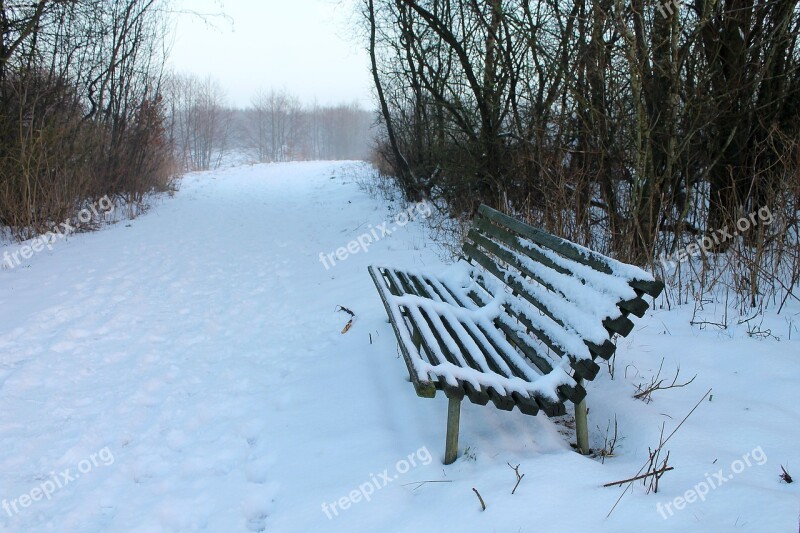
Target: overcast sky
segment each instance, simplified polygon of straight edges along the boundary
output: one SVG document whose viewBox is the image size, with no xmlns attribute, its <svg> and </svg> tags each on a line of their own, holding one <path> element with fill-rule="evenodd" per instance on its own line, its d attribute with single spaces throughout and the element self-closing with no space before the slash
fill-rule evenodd
<svg viewBox="0 0 800 533">
<path fill-rule="evenodd" d="M 359 102 L 363 107 L 371 107 L 369 60 L 364 44 L 356 37 L 352 22 L 353 14 L 352 1 L 323 0 L 175 0 L 175 10 L 190 10 L 202 13 L 224 13 L 226 17 L 208 16 L 203 19 L 187 14 L 178 15 L 170 61 L 173 70 L 212 76 L 220 81 L 227 93 L 231 104 L 243 107 L 248 105 L 252 96 L 260 89 L 285 89 L 296 95 L 305 103 L 311 103 L 315 98 L 322 104 Z"/>
</svg>

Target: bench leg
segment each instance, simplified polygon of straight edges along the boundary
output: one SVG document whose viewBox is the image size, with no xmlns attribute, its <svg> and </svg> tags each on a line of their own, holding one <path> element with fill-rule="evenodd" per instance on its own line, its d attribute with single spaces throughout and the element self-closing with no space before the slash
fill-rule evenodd
<svg viewBox="0 0 800 533">
<path fill-rule="evenodd" d="M 584 455 L 588 455 L 590 451 L 589 447 L 588 422 L 586 399 L 584 398 L 582 401 L 575 405 L 575 423 L 577 438 L 577 446 L 580 453 Z M 583 384 L 583 380 L 581 380 L 581 385 Z"/>
<path fill-rule="evenodd" d="M 457 459 L 458 453 L 458 440 L 460 416 L 461 399 L 449 398 L 447 423 L 445 455 L 444 464 L 448 465 L 452 463 Z"/>
</svg>

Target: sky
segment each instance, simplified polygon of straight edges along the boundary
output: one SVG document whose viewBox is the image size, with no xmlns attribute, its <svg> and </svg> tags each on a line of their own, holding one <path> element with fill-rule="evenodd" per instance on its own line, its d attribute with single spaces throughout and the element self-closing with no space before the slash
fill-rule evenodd
<svg viewBox="0 0 800 533">
<path fill-rule="evenodd" d="M 231 105 L 245 108 L 259 90 L 284 89 L 309 105 L 316 100 L 321 104 L 359 103 L 366 108 L 372 107 L 369 59 L 364 43 L 358 38 L 352 0 L 175 0 L 172 8 L 176 11 L 174 37 L 169 63 L 175 71 L 215 77 L 224 87 Z M 188 12 L 207 14 L 203 18 Z"/>
</svg>

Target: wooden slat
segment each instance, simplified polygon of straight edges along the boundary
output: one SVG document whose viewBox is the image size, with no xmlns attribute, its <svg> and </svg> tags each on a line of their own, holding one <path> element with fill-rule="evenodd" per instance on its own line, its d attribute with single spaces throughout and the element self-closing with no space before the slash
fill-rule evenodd
<svg viewBox="0 0 800 533">
<path fill-rule="evenodd" d="M 479 264 L 499 279 L 503 279 L 502 274 L 494 262 L 472 245 L 466 242 L 463 247 L 470 250 L 471 257 Z M 564 323 L 555 318 L 551 312 L 540 302 L 535 298 L 528 294 L 520 284 L 514 281 L 509 281 L 505 283 L 520 294 L 544 314 L 550 318 L 561 327 L 564 327 Z"/>
<path fill-rule="evenodd" d="M 499 345 L 477 324 L 475 329 L 478 329 L 485 339 L 493 351 L 511 371 L 511 375 L 508 375 L 500 369 L 498 362 L 492 355 L 486 357 L 487 362 L 495 373 L 509 377 L 517 377 L 526 381 L 530 380 L 520 369 L 516 368 L 511 359 Z M 490 387 L 488 390 L 490 397 L 495 405 L 500 409 L 509 410 L 513 409 L 515 402 L 514 398 L 508 396 L 505 391 L 501 394 Z M 468 332 L 475 342 L 485 346 L 481 339 L 478 339 L 474 331 L 468 329 Z M 524 399 L 520 396 L 523 401 Z"/>
<path fill-rule="evenodd" d="M 505 352 L 479 324 L 474 324 L 485 338 L 486 342 L 482 339 L 477 338 L 474 332 L 462 324 L 464 330 L 482 350 L 486 356 L 486 360 L 492 371 L 501 376 L 510 377 L 500 369 L 493 357 L 489 356 L 486 343 L 489 343 L 492 349 L 506 364 L 517 378 L 529 380 L 521 369 L 515 369 L 515 364 Z M 512 394 L 510 398 L 507 394 L 499 392 L 488 386 L 485 391 L 496 407 L 505 410 L 511 410 L 516 403 L 522 412 L 528 414 L 536 414 L 540 408 L 536 398 L 524 397 L 518 394 Z M 464 352 L 462 356 L 471 360 L 469 366 L 477 370 L 482 371 L 479 365 L 470 357 L 469 352 L 460 341 L 460 337 L 451 329 L 451 336 Z M 581 398 L 580 391 L 566 386 L 561 386 L 559 392 L 563 393 L 564 399 Z M 442 283 L 442 289 L 447 290 L 453 302 L 458 303 L 460 307 L 467 308 L 465 303 L 456 292 L 450 290 L 446 285 Z M 427 294 L 437 291 L 437 296 L 443 300 L 448 299 L 436 290 L 434 284 L 424 279 L 420 280 L 428 285 Z M 485 305 L 485 302 L 474 300 L 478 305 Z M 448 319 L 447 324 L 452 324 Z M 550 400 L 542 400 L 546 403 Z"/>
<path fill-rule="evenodd" d="M 428 322 L 432 332 L 440 346 L 442 352 L 452 365 L 462 366 L 456 354 L 452 354 L 443 339 L 439 323 L 447 330 L 447 334 L 460 348 L 462 357 L 469 367 L 481 372 L 485 371 L 472 356 L 470 351 L 462 344 L 460 335 L 454 329 L 462 329 L 465 334 L 469 335 L 467 329 L 460 323 L 455 323 L 440 316 L 432 317 L 425 310 L 420 310 Z M 469 381 L 458 380 L 466 394 L 474 404 L 485 405 L 491 398 L 499 406 L 506 404 L 505 395 L 495 391 L 491 388 L 475 388 Z M 412 283 L 418 295 L 436 301 L 432 296 L 433 289 L 422 280 L 416 277 L 400 271 L 394 272 L 400 276 L 405 286 L 410 289 Z M 445 391 L 455 392 L 449 384 Z M 475 342 L 480 347 L 480 343 Z M 453 394 L 448 394 L 449 398 Z M 513 403 L 509 409 L 513 408 Z"/>
<path fill-rule="evenodd" d="M 540 410 L 538 403 L 536 403 L 535 399 L 529 397 L 525 397 L 514 391 L 511 396 L 514 400 L 519 410 L 524 414 L 532 416 L 536 416 Z"/>
<path fill-rule="evenodd" d="M 560 291 L 521 264 L 513 254 L 502 248 L 496 243 L 473 231 L 467 235 L 475 245 L 481 247 L 510 265 L 524 276 L 532 279 L 549 291 L 559 296 L 563 299 L 577 306 L 574 302 L 572 302 Z M 617 333 L 623 336 L 627 336 L 633 328 L 633 324 L 622 310 L 621 315 L 614 318 L 602 317 L 602 324 L 613 333 Z M 532 298 L 539 302 L 538 298 L 525 289 L 522 285 L 517 283 L 516 286 L 521 288 L 518 292 L 525 293 L 528 300 Z M 550 309 L 536 304 L 541 309 L 547 309 L 547 314 L 556 320 Z M 498 275 L 500 280 L 507 284 L 511 282 Z M 491 259 L 487 253 L 486 258 Z"/>
<path fill-rule="evenodd" d="M 444 362 L 439 359 L 435 350 L 428 341 L 428 337 L 422 335 L 422 328 L 431 328 L 425 316 L 420 310 L 420 317 L 415 316 L 414 311 L 410 310 L 405 315 L 411 326 L 411 335 L 417 337 L 430 363 L 434 365 L 438 365 Z M 430 297 L 424 290 L 420 295 L 415 289 L 415 285 L 411 283 L 406 273 L 397 270 L 386 269 L 386 278 L 404 294 L 414 295 L 424 297 Z M 465 394 L 465 389 L 460 381 L 457 385 L 450 384 L 444 376 L 438 376 L 434 382 L 436 390 L 442 390 L 449 399 L 462 399 Z M 431 332 L 439 345 L 439 353 L 448 354 L 440 336 L 436 336 L 435 330 Z M 459 366 L 461 365 L 452 356 L 447 362 Z"/>
<path fill-rule="evenodd" d="M 535 399 L 541 410 L 549 417 L 561 416 L 566 414 L 566 409 L 564 404 L 560 402 L 554 402 L 551 400 L 537 396 Z"/>
<path fill-rule="evenodd" d="M 546 332 L 534 325 L 532 321 L 526 316 L 513 310 L 508 304 L 504 304 L 504 309 L 509 318 L 515 320 L 524 326 L 527 332 L 543 343 L 559 357 L 567 357 L 570 361 L 571 367 L 579 374 L 586 379 L 591 380 L 596 376 L 599 371 L 599 365 L 590 359 L 578 359 L 575 355 L 564 352 L 561 348 Z M 475 282 L 482 286 L 482 281 L 479 277 Z M 591 351 L 590 343 L 584 342 Z"/>
<path fill-rule="evenodd" d="M 497 244 L 476 233 L 471 232 L 468 236 L 478 246 L 480 246 L 489 252 L 512 266 L 522 274 L 533 279 L 549 291 L 562 297 L 565 301 L 569 301 L 562 293 L 523 266 L 514 255 L 503 249 Z M 606 329 L 612 333 L 616 333 L 622 336 L 627 336 L 633 328 L 633 323 L 627 317 L 627 313 L 621 310 L 621 315 L 612 319 L 607 317 L 602 319 L 602 323 Z M 520 283 L 516 285 L 522 289 L 516 292 L 524 293 L 531 298 L 537 299 L 534 295 L 529 293 Z M 504 277 L 497 277 L 505 283 L 509 283 Z M 486 254 L 485 254 L 490 261 L 492 259 Z M 552 313 L 548 310 L 548 317 Z"/>
<path fill-rule="evenodd" d="M 561 274 L 569 276 L 585 284 L 575 273 L 555 262 L 548 256 L 535 249 L 522 246 L 518 241 L 519 236 L 481 216 L 476 216 L 474 223 L 475 230 L 479 230 L 489 237 L 496 239 L 516 252 L 524 255 L 548 268 Z M 649 307 L 647 303 L 641 296 L 641 291 L 637 291 L 638 297 L 631 299 L 623 299 L 622 295 L 619 295 L 616 304 L 621 309 L 629 312 L 641 318 Z"/>
<path fill-rule="evenodd" d="M 442 363 L 436 354 L 441 353 L 448 358 L 448 362 L 457 366 L 460 366 L 459 362 L 449 352 L 441 337 L 432 325 L 423 310 L 419 309 L 422 320 L 421 322 L 413 313 L 409 313 L 408 321 L 420 332 L 420 341 L 431 364 L 438 365 Z M 458 399 L 463 398 L 466 389 L 459 382 L 459 385 L 452 385 L 443 377 L 438 377 L 439 384 L 438 389 L 443 390 L 448 398 Z M 427 297 L 427 294 L 416 294 L 413 289 L 408 278 L 404 272 L 398 271 L 391 271 L 406 291 L 406 294 L 413 294 L 419 296 Z M 429 331 L 440 346 L 438 352 L 429 342 L 427 336 L 421 334 L 423 326 Z M 470 392 L 468 388 L 466 392 Z"/>
<path fill-rule="evenodd" d="M 448 397 L 460 400 L 465 394 L 474 403 L 485 405 L 490 400 L 499 408 L 509 410 L 516 404 L 524 414 L 536 415 L 540 409 L 550 416 L 564 415 L 565 409 L 562 404 L 543 397 L 525 397 L 517 393 L 512 393 L 510 397 L 495 390 L 490 387 L 486 390 L 477 390 L 468 383 L 463 383 L 464 388 L 456 388 L 449 384 L 442 378 L 436 381 L 421 382 L 416 375 L 408 349 L 402 341 L 399 343 L 413 384 L 418 395 L 425 397 L 433 397 L 436 389 L 443 390 Z M 423 291 L 419 283 L 400 271 L 382 272 L 371 266 L 369 270 L 383 301 L 398 340 L 402 338 L 397 328 L 408 326 L 396 324 L 386 297 L 386 291 L 394 292 L 398 295 L 409 294 L 430 298 L 433 288 Z M 564 387 L 560 388 L 566 399 L 585 397 L 585 391 L 576 384 L 576 388 L 569 389 Z M 429 346 L 424 336 L 420 336 L 419 340 L 432 365 L 439 364 L 432 346 Z M 440 345 L 440 351 L 446 355 L 449 351 L 440 336 L 442 334 L 430 323 L 425 324 Z M 450 336 L 462 348 L 465 359 L 471 359 L 469 352 L 452 329 L 451 321 L 447 321 Z M 410 312 L 407 317 L 412 328 L 418 330 L 423 326 Z M 480 347 L 484 342 L 475 338 L 474 333 L 464 329 Z M 431 318 L 420 308 L 420 313 L 426 322 Z M 503 351 L 494 346 L 497 355 L 502 357 Z M 469 366 L 479 368 L 476 362 L 470 361 Z M 494 344 L 490 337 L 486 335 L 486 342 Z M 492 365 L 492 357 L 487 357 L 487 364 Z M 497 366 L 491 369 L 502 376 Z M 507 365 L 513 368 L 508 359 L 503 358 Z M 414 337 L 413 330 L 408 332 Z M 451 360 L 452 364 L 459 364 Z"/>
<path fill-rule="evenodd" d="M 386 309 L 389 320 L 393 328 L 412 383 L 418 396 L 423 397 L 431 398 L 435 397 L 436 387 L 434 383 L 430 380 L 424 381 L 420 380 L 415 370 L 411 355 L 404 343 L 399 328 L 404 327 L 395 322 L 391 306 L 384 291 L 389 289 L 382 274 L 374 267 L 370 266 L 368 270 L 373 280 Z"/>
<path fill-rule="evenodd" d="M 506 336 L 506 340 L 521 350 L 525 356 L 535 365 L 542 374 L 546 374 L 553 370 L 553 367 L 549 361 L 537 353 L 536 349 L 531 346 L 518 336 L 516 332 L 498 320 L 494 323 Z M 560 397 L 574 401 L 580 401 L 585 394 L 585 390 L 581 395 L 581 390 L 574 386 L 560 385 L 557 391 Z M 510 357 L 506 356 L 505 359 L 508 366 L 514 368 L 520 378 L 525 380 L 524 371 L 516 366 L 514 362 Z M 595 377 L 599 367 L 592 360 L 581 360 L 593 365 L 594 369 L 586 372 Z M 485 306 L 485 301 L 481 300 L 477 293 L 473 293 L 469 296 L 477 303 Z M 510 314 L 514 312 L 507 306 L 505 306 L 507 312 L 511 318 L 515 318 Z M 564 355 L 559 349 L 559 356 Z M 576 375 L 583 375 L 579 370 Z"/>
<path fill-rule="evenodd" d="M 446 324 L 450 326 L 448 333 L 461 350 L 461 355 L 469 367 L 481 372 L 487 372 L 472 356 L 472 352 L 463 345 L 462 337 L 456 330 L 460 329 L 465 334 L 471 337 L 478 348 L 484 355 L 487 367 L 493 372 L 501 376 L 509 377 L 497 365 L 490 355 L 485 342 L 481 339 L 477 338 L 467 325 L 459 322 L 454 322 L 444 317 L 436 317 L 447 328 Z M 514 406 L 514 402 L 506 395 L 505 391 L 500 392 L 491 387 L 483 387 L 479 390 L 467 381 L 463 381 L 464 389 L 472 402 L 485 405 L 489 399 L 500 409 L 510 411 Z M 435 292 L 434 288 L 426 284 L 424 280 L 409 276 L 415 279 L 416 287 L 430 298 Z M 441 338 L 436 336 L 446 355 L 450 352 Z M 438 326 L 433 330 L 435 335 L 441 335 Z M 432 322 L 434 318 L 425 313 L 427 319 Z M 436 298 L 441 301 L 438 293 Z M 488 338 L 486 342 L 492 342 Z M 451 360 L 452 364 L 457 362 Z"/>
<path fill-rule="evenodd" d="M 553 366 L 551 362 L 537 353 L 529 346 L 521 340 L 513 330 L 495 318 L 494 325 L 504 333 L 507 341 L 516 346 L 518 341 L 531 351 L 532 355 L 524 354 L 529 358 L 531 363 L 536 367 L 542 375 L 546 374 L 553 370 Z M 444 285 L 443 287 L 448 290 L 453 299 L 462 307 L 467 308 L 466 301 L 464 298 L 468 298 L 473 302 L 479 306 L 484 306 L 488 304 L 488 299 L 484 299 L 474 291 L 461 297 Z M 514 313 L 507 304 L 503 306 L 506 313 Z M 515 365 L 512 361 L 507 360 L 507 365 L 513 369 Z M 517 373 L 518 377 L 523 377 L 521 369 L 514 369 Z M 511 342 L 512 338 L 516 342 Z M 498 350 L 499 354 L 502 351 Z"/>
<path fill-rule="evenodd" d="M 466 349 L 454 328 L 464 328 L 460 323 L 453 324 L 450 320 L 443 319 L 442 322 L 444 327 L 452 339 L 460 349 L 464 358 L 467 363 L 468 367 L 472 368 L 479 371 L 483 371 L 477 363 L 472 357 L 468 349 Z M 490 396 L 489 392 L 482 387 L 477 389 L 470 383 L 466 381 L 462 381 L 463 385 L 468 396 L 472 402 L 481 405 L 488 403 Z"/>
<path fill-rule="evenodd" d="M 551 249 L 568 258 L 581 263 L 608 274 L 614 274 L 608 262 L 608 258 L 596 252 L 580 248 L 571 242 L 549 234 L 541 230 L 534 228 L 507 215 L 482 204 L 477 212 L 485 217 L 501 225 L 509 228 L 536 243 Z M 659 280 L 636 279 L 629 282 L 631 286 L 639 289 L 653 297 L 658 297 L 665 285 Z"/>
<path fill-rule="evenodd" d="M 534 416 L 539 412 L 540 408 L 535 399 L 529 396 L 524 396 L 514 391 L 511 396 L 522 413 L 529 415 Z M 485 305 L 485 301 L 480 299 L 476 292 L 469 295 L 462 295 L 452 290 L 446 284 L 441 284 L 442 290 L 446 290 L 450 299 L 461 307 L 468 308 L 467 302 L 464 298 L 469 298 L 475 303 L 480 306 Z M 538 356 L 531 348 L 526 346 L 532 353 L 527 356 L 535 355 L 539 363 L 538 368 L 542 374 L 549 373 L 553 368 L 549 361 Z M 580 393 L 573 388 L 564 385 L 559 388 L 559 392 L 563 394 L 565 398 L 569 399 L 573 396 L 578 396 Z M 515 364 L 503 351 L 498 349 L 498 353 L 502 355 L 507 365 L 513 369 L 515 368 Z M 506 338 L 508 341 L 508 333 L 514 333 L 508 327 L 495 320 L 495 325 L 507 334 Z M 520 369 L 515 369 L 519 377 L 527 380 Z"/>
<path fill-rule="evenodd" d="M 561 402 L 575 398 L 581 398 L 579 391 L 575 387 L 571 387 L 566 385 L 562 385 L 557 388 L 556 392 Z M 498 355 L 503 358 L 504 362 L 515 371 L 518 378 L 529 381 L 522 368 L 518 368 L 512 357 L 503 350 L 496 346 Z M 534 394 L 528 401 L 539 404 L 539 399 L 546 401 L 551 401 L 540 397 L 540 395 Z M 525 348 L 521 348 L 526 355 L 534 351 L 530 346 L 525 345 Z M 514 400 L 525 403 L 526 399 L 517 395 Z M 513 336 L 515 334 L 511 332 Z"/>
<path fill-rule="evenodd" d="M 443 354 L 452 365 L 463 367 L 462 361 L 458 360 L 458 355 L 462 357 L 467 366 L 482 371 L 471 357 L 452 330 L 447 327 L 440 316 L 430 316 L 426 310 L 418 309 L 426 323 L 417 325 L 426 327 L 435 338 L 439 346 L 439 353 Z M 484 405 L 489 401 L 489 394 L 485 391 L 475 388 L 469 381 L 458 380 L 459 386 L 455 387 L 444 380 L 441 386 L 448 398 L 463 397 L 465 393 L 473 403 Z M 410 275 L 401 271 L 395 271 L 395 275 L 399 277 L 402 283 L 407 289 L 411 290 L 413 282 Z M 460 354 L 455 354 L 451 352 L 444 340 L 442 329 L 458 346 L 462 350 Z M 420 292 L 415 294 L 433 300 L 427 287 L 423 283 L 419 282 L 413 285 Z M 433 364 L 439 364 L 439 359 L 434 352 L 429 351 L 434 348 L 426 344 L 428 355 Z"/>
</svg>

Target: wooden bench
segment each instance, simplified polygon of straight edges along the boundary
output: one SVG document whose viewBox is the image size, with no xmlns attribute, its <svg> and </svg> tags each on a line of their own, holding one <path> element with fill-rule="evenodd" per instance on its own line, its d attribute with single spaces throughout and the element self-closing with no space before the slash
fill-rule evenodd
<svg viewBox="0 0 800 533">
<path fill-rule="evenodd" d="M 664 285 L 646 272 L 530 226 L 484 205 L 479 209 L 463 246 L 463 259 L 442 276 L 372 265 L 368 268 L 384 304 L 417 395 L 430 398 L 442 389 L 449 400 L 444 464 L 451 464 L 458 455 L 458 431 L 461 400 L 466 397 L 475 404 L 485 405 L 491 400 L 498 409 L 511 410 L 516 406 L 523 413 L 534 416 L 541 410 L 550 417 L 566 414 L 565 400 L 574 402 L 578 451 L 589 454 L 588 427 L 584 380 L 593 380 L 600 369 L 596 358 L 608 359 L 615 351 L 614 335 L 627 336 L 634 327 L 629 315 L 643 316 L 648 306 L 642 297 L 659 295 Z"/>
</svg>

